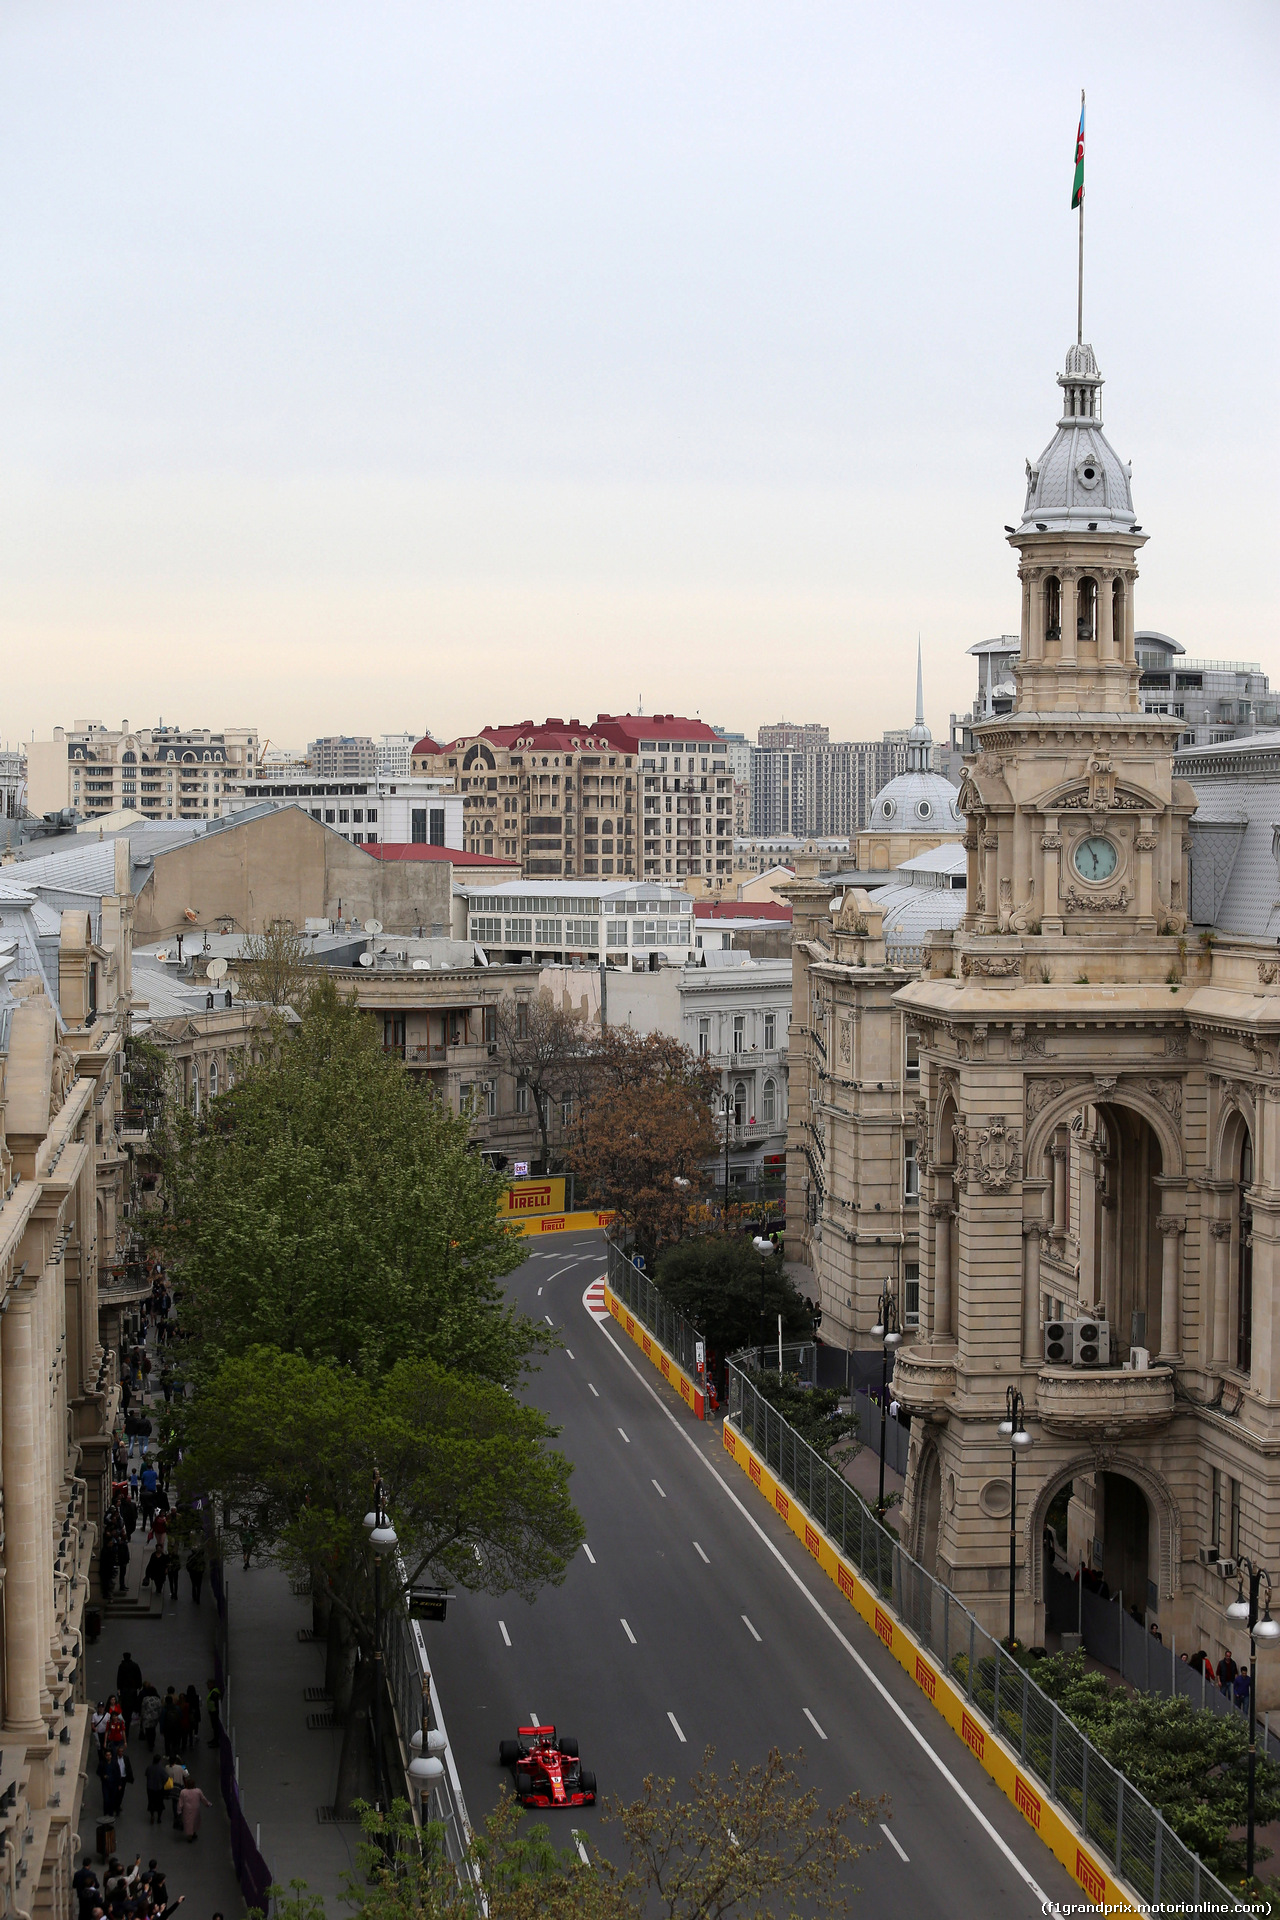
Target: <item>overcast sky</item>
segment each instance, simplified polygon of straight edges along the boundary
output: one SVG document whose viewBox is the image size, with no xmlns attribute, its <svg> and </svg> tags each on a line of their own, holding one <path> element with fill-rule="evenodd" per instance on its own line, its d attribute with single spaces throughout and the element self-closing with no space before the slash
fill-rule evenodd
<svg viewBox="0 0 1280 1920">
<path fill-rule="evenodd" d="M 1278 10 L 1271 0 L 1043 8 L 1019 4 L 757 4 L 757 0 L 434 4 L 77 4 L 5 0 L 0 38 L 0 738 L 82 720 L 254 725 L 284 746 L 330 731 L 467 730 L 498 720 L 673 709 L 746 730 L 785 714 L 858 738 L 909 722 L 918 631 L 934 735 L 972 696 L 971 643 L 1018 625 L 1017 581 L 1002 526 L 1021 517 L 1025 462 L 1051 439 L 1075 313 L 1076 222 L 1068 207 L 1080 86 L 1089 89 L 1085 325 L 1106 378 L 1105 417 L 1147 532 L 1137 616 L 1201 655 L 1260 659 L 1276 680 Z"/>
</svg>

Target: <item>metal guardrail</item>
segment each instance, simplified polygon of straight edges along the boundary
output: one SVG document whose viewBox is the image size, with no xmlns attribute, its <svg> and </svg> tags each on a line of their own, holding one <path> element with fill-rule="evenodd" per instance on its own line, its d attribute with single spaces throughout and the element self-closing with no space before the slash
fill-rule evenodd
<svg viewBox="0 0 1280 1920">
<path fill-rule="evenodd" d="M 699 1367 L 697 1348 L 703 1338 L 687 1319 L 667 1303 L 653 1282 L 637 1267 L 633 1259 L 608 1236 L 608 1284 L 615 1294 L 691 1377 L 697 1378 Z"/>
<path fill-rule="evenodd" d="M 1165 1903 L 1166 1910 L 1207 1900 L 1221 1901 L 1223 1912 L 1248 1910 L 1176 1836 L 1161 1815 L 1096 1749 L 1019 1664 L 950 1591 L 920 1566 L 848 1483 L 800 1437 L 730 1361 L 726 1416 L 915 1638 L 935 1656 L 978 1714 L 1016 1751 L 1019 1760 L 1109 1862 L 1117 1876 L 1145 1900 Z"/>
<path fill-rule="evenodd" d="M 421 1624 L 409 1618 L 407 1601 L 388 1608 L 383 1618 L 383 1650 L 386 1679 L 396 1718 L 402 1760 L 406 1766 L 413 1755 L 409 1744 L 412 1733 L 421 1729 L 424 1693 L 429 1694 L 431 1728 L 444 1734 L 446 1744 L 441 1757 L 446 1771 L 438 1784 L 424 1798 L 424 1818 L 438 1820 L 444 1831 L 446 1853 L 462 1885 L 478 1885 L 476 1866 L 470 1854 L 471 1831 L 456 1762 L 444 1723 L 442 1708 Z"/>
</svg>

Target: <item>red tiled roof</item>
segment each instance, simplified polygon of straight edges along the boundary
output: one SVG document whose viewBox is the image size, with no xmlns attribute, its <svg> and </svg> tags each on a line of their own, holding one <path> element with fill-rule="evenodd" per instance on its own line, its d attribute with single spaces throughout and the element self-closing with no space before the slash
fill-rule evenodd
<svg viewBox="0 0 1280 1920">
<path fill-rule="evenodd" d="M 424 754 L 437 754 L 443 752 L 444 748 L 429 735 L 424 735 L 411 749 L 411 755 Z"/>
<path fill-rule="evenodd" d="M 519 861 L 497 856 L 467 853 L 463 850 L 430 844 L 377 842 L 364 845 L 363 850 L 376 859 L 391 861 L 451 861 L 458 866 L 478 866 L 487 865 L 505 867 L 519 874 Z"/>
<path fill-rule="evenodd" d="M 710 920 L 723 919 L 764 919 L 790 922 L 794 918 L 791 903 L 775 902 L 723 901 L 702 899 L 694 901 L 694 919 Z"/>
<path fill-rule="evenodd" d="M 459 750 L 472 741 L 481 739 L 508 750 L 520 742 L 537 749 L 570 752 L 610 747 L 623 753 L 637 754 L 641 739 L 658 738 L 694 742 L 708 747 L 722 744 L 711 728 L 702 721 L 673 715 L 600 715 L 592 723 L 552 716 L 539 723 L 529 719 L 517 723 L 483 727 L 474 735 L 462 735 L 449 742 L 447 749 L 425 740 L 413 751 L 427 753 Z"/>
</svg>

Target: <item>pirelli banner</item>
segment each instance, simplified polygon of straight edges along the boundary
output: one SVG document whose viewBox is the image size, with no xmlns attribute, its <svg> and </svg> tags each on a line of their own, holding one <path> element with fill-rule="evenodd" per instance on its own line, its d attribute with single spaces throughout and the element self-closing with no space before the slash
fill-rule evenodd
<svg viewBox="0 0 1280 1920">
<path fill-rule="evenodd" d="M 506 1188 L 499 1207 L 499 1216 L 504 1219 L 523 1220 L 544 1215 L 564 1215 L 566 1178 L 553 1176 L 513 1180 Z"/>
<path fill-rule="evenodd" d="M 722 1427 L 723 1446 L 754 1487 L 772 1507 L 944 1719 L 1101 1912 L 1138 1915 L 1139 1909 L 1094 1848 L 1023 1770 L 1015 1753 L 969 1706 L 965 1696 L 936 1661 L 891 1614 L 878 1595 L 778 1481 L 745 1438 L 726 1420 Z"/>
</svg>

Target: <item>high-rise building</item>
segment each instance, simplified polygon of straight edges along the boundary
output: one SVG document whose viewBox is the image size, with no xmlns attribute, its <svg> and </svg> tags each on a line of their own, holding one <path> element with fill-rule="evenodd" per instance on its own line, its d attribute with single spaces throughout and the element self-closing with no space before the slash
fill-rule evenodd
<svg viewBox="0 0 1280 1920">
<path fill-rule="evenodd" d="M 421 736 L 417 733 L 405 732 L 393 734 L 383 734 L 377 748 L 377 772 L 380 777 L 407 777 L 410 772 L 410 762 L 415 743 Z"/>
<path fill-rule="evenodd" d="M 311 771 L 321 779 L 370 779 L 376 777 L 378 752 L 372 738 L 364 736 L 327 736 L 311 742 L 308 747 L 307 756 Z"/>
<path fill-rule="evenodd" d="M 866 825 L 871 799 L 889 780 L 907 768 L 908 745 L 905 735 L 899 740 L 823 743 L 800 749 L 756 747 L 751 754 L 750 832 L 753 837 L 847 837 Z"/>
<path fill-rule="evenodd" d="M 802 752 L 809 748 L 826 745 L 829 741 L 829 730 L 826 726 L 815 723 L 791 723 L 784 720 L 777 723 L 763 725 L 757 731 L 757 745 L 761 748 L 776 750 L 797 750 Z"/>
<path fill-rule="evenodd" d="M 224 813 L 226 792 L 256 772 L 258 756 L 257 728 L 228 728 L 219 732 L 162 725 L 130 731 L 126 720 L 118 731 L 94 722 L 80 721 L 70 730 L 55 728 L 52 740 L 31 742 L 27 748 L 29 809 L 38 815 L 71 807 L 89 821 L 119 810 L 135 811 L 152 820 L 219 818 Z"/>
</svg>

